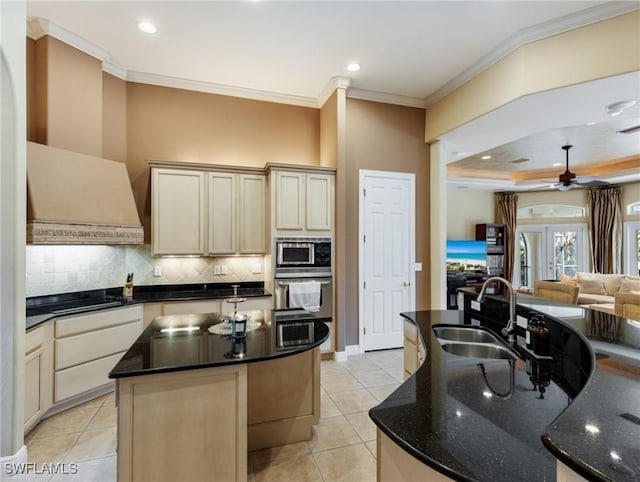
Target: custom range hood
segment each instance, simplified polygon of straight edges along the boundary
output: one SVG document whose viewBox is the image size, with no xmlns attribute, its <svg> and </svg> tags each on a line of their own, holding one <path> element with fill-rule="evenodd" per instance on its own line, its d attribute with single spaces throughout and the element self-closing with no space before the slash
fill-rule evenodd
<svg viewBox="0 0 640 482">
<path fill-rule="evenodd" d="M 73 152 L 44 145 L 27 142 L 27 242 L 33 244 L 143 244 L 143 233 L 126 167 L 124 163 Z"/>
</svg>

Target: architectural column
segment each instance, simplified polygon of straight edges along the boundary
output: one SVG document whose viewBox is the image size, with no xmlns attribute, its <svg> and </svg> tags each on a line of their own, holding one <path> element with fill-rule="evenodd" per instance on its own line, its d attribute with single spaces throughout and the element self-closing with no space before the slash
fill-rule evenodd
<svg viewBox="0 0 640 482">
<path fill-rule="evenodd" d="M 445 151 L 444 141 L 436 141 L 430 144 L 430 217 L 431 221 L 430 232 L 431 254 L 430 279 L 431 289 L 431 310 L 446 309 L 446 242 L 447 224 L 446 220 L 447 212 L 447 195 Z"/>
</svg>

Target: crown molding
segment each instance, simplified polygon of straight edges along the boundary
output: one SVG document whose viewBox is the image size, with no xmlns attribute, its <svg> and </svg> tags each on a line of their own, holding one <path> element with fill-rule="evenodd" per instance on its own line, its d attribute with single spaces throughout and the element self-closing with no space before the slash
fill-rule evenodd
<svg viewBox="0 0 640 482">
<path fill-rule="evenodd" d="M 133 82 L 194 91 L 209 93 L 255 100 L 265 101 L 306 107 L 317 108 L 318 104 L 317 100 L 313 98 L 265 91 L 200 81 L 191 80 L 160 75 L 133 71 L 127 71 L 126 80 Z"/>
<path fill-rule="evenodd" d="M 317 100 L 317 107 L 322 107 L 327 101 L 336 89 L 340 88 L 344 89 L 348 89 L 351 83 L 351 79 L 347 77 L 336 76 L 331 78 L 322 90 Z"/>
<path fill-rule="evenodd" d="M 354 88 L 352 88 L 347 91 L 347 97 L 357 99 L 378 102 L 418 108 L 425 108 L 425 103 L 424 99 L 400 95 Z"/>
<path fill-rule="evenodd" d="M 615 17 L 640 10 L 640 3 L 636 1 L 623 1 L 619 2 L 609 2 L 551 20 L 547 22 L 520 30 L 488 54 L 483 57 L 439 89 L 424 99 L 424 106 L 429 107 L 446 96 L 501 59 L 525 44 Z"/>
<path fill-rule="evenodd" d="M 49 20 L 36 17 L 30 17 L 27 21 L 27 34 L 30 39 L 37 40 L 47 35 L 63 42 L 103 62 L 107 61 L 111 56 L 109 52 L 97 46 L 76 34 L 69 31 Z"/>
<path fill-rule="evenodd" d="M 127 79 L 127 71 L 109 62 L 103 62 L 102 69 L 103 71 L 120 79 L 126 81 Z"/>
</svg>

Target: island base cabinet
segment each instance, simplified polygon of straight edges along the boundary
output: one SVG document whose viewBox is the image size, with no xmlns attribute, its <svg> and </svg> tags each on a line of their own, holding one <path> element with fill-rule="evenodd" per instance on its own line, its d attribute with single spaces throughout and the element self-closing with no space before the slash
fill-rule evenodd
<svg viewBox="0 0 640 482">
<path fill-rule="evenodd" d="M 557 475 L 556 482 L 587 482 L 587 480 L 580 475 L 575 472 L 567 466 L 558 460 L 557 465 Z"/>
<path fill-rule="evenodd" d="M 247 366 L 243 364 L 236 365 L 121 378 L 117 379 L 118 419 L 118 481 L 153 482 L 184 480 L 247 481 Z"/>
<path fill-rule="evenodd" d="M 312 435 L 312 426 L 319 423 L 320 407 L 320 350 L 317 348 L 295 355 L 248 365 L 248 447 L 250 451 L 279 446 L 309 440 Z"/>
<path fill-rule="evenodd" d="M 378 429 L 377 432 L 377 482 L 415 482 L 419 481 L 440 482 L 454 481 L 425 464 L 421 462 L 405 451 Z"/>
</svg>

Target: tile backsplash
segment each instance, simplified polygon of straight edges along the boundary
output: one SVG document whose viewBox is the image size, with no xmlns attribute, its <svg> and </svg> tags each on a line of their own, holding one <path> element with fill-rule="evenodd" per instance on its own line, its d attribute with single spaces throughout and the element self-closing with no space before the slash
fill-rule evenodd
<svg viewBox="0 0 640 482">
<path fill-rule="evenodd" d="M 26 297 L 113 287 L 123 285 L 128 272 L 134 272 L 134 285 L 258 281 L 264 281 L 264 256 L 194 257 L 153 257 L 150 253 L 150 244 L 135 246 L 40 246 L 28 245 L 26 251 Z M 215 274 L 217 265 L 222 272 L 226 266 L 227 274 Z M 160 267 L 161 276 L 154 276 L 154 267 Z"/>
</svg>

